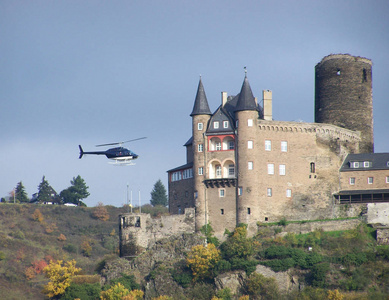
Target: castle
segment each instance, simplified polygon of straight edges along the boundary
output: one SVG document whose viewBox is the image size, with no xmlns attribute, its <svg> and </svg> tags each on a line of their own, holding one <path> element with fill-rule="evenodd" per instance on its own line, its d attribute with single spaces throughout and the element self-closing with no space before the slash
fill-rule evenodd
<svg viewBox="0 0 389 300">
<path fill-rule="evenodd" d="M 216 235 L 222 235 L 226 228 L 231 230 L 239 223 L 247 223 L 249 231 L 255 231 L 259 223 L 276 222 L 284 218 L 288 220 L 313 220 L 340 217 L 341 204 L 389 202 L 389 153 L 374 153 L 372 86 L 372 63 L 370 59 L 344 54 L 325 56 L 315 67 L 315 123 L 295 122 L 272 120 L 272 93 L 269 89 L 262 92 L 263 107 L 259 105 L 258 100 L 254 96 L 246 73 L 240 92 L 235 96 L 228 96 L 226 92 L 221 92 L 221 105 L 212 113 L 210 109 L 203 84 L 200 78 L 192 112 L 192 133 L 190 139 L 185 143 L 187 160 L 185 164 L 168 171 L 169 212 L 173 214 L 183 214 L 187 208 L 195 208 L 195 231 L 210 223 Z M 347 216 L 359 215 L 360 211 L 350 209 Z"/>
</svg>

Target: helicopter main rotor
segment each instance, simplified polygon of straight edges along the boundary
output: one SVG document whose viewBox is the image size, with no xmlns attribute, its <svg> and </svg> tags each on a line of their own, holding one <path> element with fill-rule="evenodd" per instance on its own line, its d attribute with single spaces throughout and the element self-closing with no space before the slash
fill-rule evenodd
<svg viewBox="0 0 389 300">
<path fill-rule="evenodd" d="M 96 147 L 106 146 L 117 145 L 122 145 L 122 144 L 138 140 L 144 139 L 147 137 L 143 137 L 139 138 L 126 141 L 119 142 L 113 143 L 108 143 L 104 144 L 96 145 Z"/>
</svg>

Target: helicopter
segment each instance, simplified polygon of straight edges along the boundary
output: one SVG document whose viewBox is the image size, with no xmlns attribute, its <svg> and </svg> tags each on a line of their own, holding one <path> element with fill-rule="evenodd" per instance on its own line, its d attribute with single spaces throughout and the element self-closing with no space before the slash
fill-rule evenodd
<svg viewBox="0 0 389 300">
<path fill-rule="evenodd" d="M 83 146 L 79 145 L 80 155 L 79 154 L 79 159 L 81 159 L 85 154 L 102 155 L 106 155 L 107 158 L 112 160 L 115 162 L 111 162 L 111 164 L 120 165 L 135 165 L 132 161 L 138 158 L 138 155 L 133 152 L 130 150 L 123 147 L 122 148 L 122 144 L 138 140 L 144 139 L 147 137 L 141 137 L 143 138 L 139 138 L 131 140 L 121 142 L 111 143 L 96 145 L 96 147 L 108 146 L 115 145 L 119 145 L 119 147 L 111 148 L 105 151 L 97 151 L 85 152 L 82 147 Z"/>
</svg>

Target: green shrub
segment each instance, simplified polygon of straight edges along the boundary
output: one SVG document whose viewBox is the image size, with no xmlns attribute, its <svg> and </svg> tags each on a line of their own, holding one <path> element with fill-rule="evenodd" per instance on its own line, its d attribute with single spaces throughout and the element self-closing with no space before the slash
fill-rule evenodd
<svg viewBox="0 0 389 300">
<path fill-rule="evenodd" d="M 229 288 L 225 288 L 225 289 L 218 290 L 216 293 L 216 297 L 217 297 L 224 300 L 229 300 L 234 299 L 231 297 L 233 297 L 230 289 Z"/>
<path fill-rule="evenodd" d="M 6 258 L 6 256 L 4 252 L 0 251 L 0 261 L 7 259 Z"/>
<path fill-rule="evenodd" d="M 254 260 L 254 259 L 234 258 L 233 257 L 230 261 L 232 270 L 244 270 L 248 275 L 255 271 L 258 261 Z"/>
<path fill-rule="evenodd" d="M 275 259 L 267 261 L 261 262 L 261 264 L 271 268 L 273 271 L 277 272 L 282 271 L 286 271 L 291 268 L 295 266 L 295 261 L 291 258 L 286 258 L 282 259 Z"/>
<path fill-rule="evenodd" d="M 103 286 L 103 290 L 105 291 L 109 289 L 119 283 L 123 285 L 127 290 L 131 291 L 135 289 L 140 289 L 140 285 L 136 283 L 135 277 L 132 275 L 130 275 L 122 274 L 122 276 L 118 278 L 112 279 L 108 285 Z"/>
<path fill-rule="evenodd" d="M 172 268 L 174 269 L 170 269 L 170 273 L 172 276 L 173 280 L 183 287 L 186 288 L 189 286 L 193 279 L 192 273 L 187 269 L 186 268 L 182 270 L 183 269 L 178 269 Z"/>
<path fill-rule="evenodd" d="M 330 268 L 330 267 L 329 263 L 324 262 L 326 263 L 321 263 L 314 265 L 311 269 L 311 280 L 312 286 L 317 287 L 322 287 L 322 288 L 326 287 L 326 276 Z"/>
<path fill-rule="evenodd" d="M 217 276 L 218 274 L 227 272 L 231 270 L 232 268 L 231 263 L 229 261 L 222 259 L 221 261 L 220 259 L 214 268 L 214 275 Z"/>
<path fill-rule="evenodd" d="M 245 289 L 248 294 L 255 299 L 279 299 L 280 295 L 277 284 L 274 278 L 267 278 L 260 274 L 256 273 L 252 273 L 247 279 L 245 283 Z"/>
<path fill-rule="evenodd" d="M 65 293 L 58 299 L 63 300 L 71 300 L 75 299 L 90 300 L 100 299 L 100 297 L 101 287 L 99 283 L 91 284 L 88 283 L 80 284 L 71 283 L 69 287 L 65 290 Z"/>
<path fill-rule="evenodd" d="M 63 249 L 68 252 L 71 253 L 77 253 L 77 246 L 76 246 L 73 244 L 68 244 L 64 246 L 63 245 Z"/>
<path fill-rule="evenodd" d="M 345 255 L 342 259 L 343 264 L 347 266 L 353 265 L 355 266 L 359 266 L 364 263 L 367 262 L 367 258 L 365 253 L 361 252 L 357 252 L 359 253 L 349 253 Z"/>
</svg>

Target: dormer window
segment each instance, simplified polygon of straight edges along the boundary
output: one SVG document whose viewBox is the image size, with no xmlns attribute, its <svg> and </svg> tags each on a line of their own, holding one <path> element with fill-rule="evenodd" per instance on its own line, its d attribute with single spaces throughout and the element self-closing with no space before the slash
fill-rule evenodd
<svg viewBox="0 0 389 300">
<path fill-rule="evenodd" d="M 227 121 L 223 121 L 223 128 L 228 128 L 229 124 L 229 122 Z"/>
<path fill-rule="evenodd" d="M 367 161 L 364 161 L 363 165 L 365 169 L 366 168 L 372 167 L 371 166 L 371 162 Z"/>
<path fill-rule="evenodd" d="M 213 124 L 214 129 L 218 129 L 219 127 L 219 121 L 214 121 Z"/>
<path fill-rule="evenodd" d="M 359 162 L 350 162 L 350 167 L 353 168 L 359 168 L 360 164 Z"/>
</svg>

